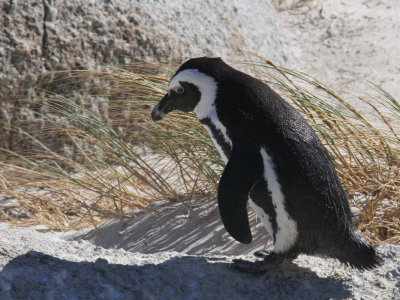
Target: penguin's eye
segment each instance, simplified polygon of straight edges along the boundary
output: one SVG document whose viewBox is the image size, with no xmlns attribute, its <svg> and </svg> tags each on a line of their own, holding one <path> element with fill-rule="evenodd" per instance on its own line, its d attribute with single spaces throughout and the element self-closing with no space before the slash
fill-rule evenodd
<svg viewBox="0 0 400 300">
<path fill-rule="evenodd" d="M 184 88 L 181 86 L 177 86 L 175 87 L 174 87 L 168 90 L 168 95 L 170 95 L 172 91 L 176 93 L 181 94 L 184 92 Z"/>
</svg>

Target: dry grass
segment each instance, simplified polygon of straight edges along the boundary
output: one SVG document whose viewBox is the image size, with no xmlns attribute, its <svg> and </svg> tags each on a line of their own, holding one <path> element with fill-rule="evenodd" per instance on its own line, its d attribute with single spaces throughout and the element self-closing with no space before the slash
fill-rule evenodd
<svg viewBox="0 0 400 300">
<path fill-rule="evenodd" d="M 38 151 L 27 154 L 2 150 L 0 168 L 0 192 L 17 202 L 6 201 L 8 207 L 3 206 L 3 219 L 24 224 L 43 223 L 54 229 L 77 227 L 88 222 L 98 223 L 113 217 L 121 219 L 132 216 L 135 209 L 146 209 L 148 203 L 160 199 L 183 202 L 194 197 L 215 197 L 217 183 L 223 167 L 223 163 L 207 134 L 193 114 L 172 113 L 162 123 L 153 123 L 150 118 L 150 109 L 164 94 L 170 77 L 176 67 L 166 64 L 141 62 L 107 72 L 90 72 L 90 76 L 97 76 L 106 82 L 103 87 L 94 87 L 97 96 L 103 93 L 108 99 L 108 119 L 101 117 L 86 107 L 57 95 L 48 94 L 39 101 L 53 113 L 67 118 L 71 124 L 66 126 L 48 118 L 44 130 L 59 132 L 69 140 L 80 159 L 73 159 L 48 149 L 41 141 L 27 135 L 37 145 Z M 380 92 L 379 96 L 347 96 L 373 112 L 375 120 L 374 125 L 342 96 L 308 75 L 277 67 L 265 59 L 258 63 L 245 63 L 245 67 L 250 68 L 288 100 L 292 102 L 313 126 L 330 152 L 353 205 L 361 209 L 356 224 L 366 237 L 375 243 L 387 242 L 400 243 L 400 150 L 399 127 L 400 105 L 386 92 L 374 86 Z M 83 80 L 86 72 L 76 72 L 76 80 Z M 21 218 L 21 214 L 25 214 L 28 218 Z"/>
</svg>

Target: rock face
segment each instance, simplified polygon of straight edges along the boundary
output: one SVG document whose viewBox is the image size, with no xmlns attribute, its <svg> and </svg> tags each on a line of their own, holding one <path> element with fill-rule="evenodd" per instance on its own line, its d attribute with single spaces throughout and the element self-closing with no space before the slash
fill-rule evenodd
<svg viewBox="0 0 400 300">
<path fill-rule="evenodd" d="M 107 112 L 107 99 L 101 99 L 103 104 L 93 104 L 96 100 L 82 96 L 82 90 L 86 87 L 84 82 L 78 82 L 64 73 L 55 73 L 51 71 L 91 69 L 98 70 L 110 65 L 126 64 L 138 58 L 161 60 L 184 59 L 195 56 L 221 56 L 226 59 L 243 59 L 247 55 L 236 50 L 241 49 L 265 56 L 280 64 L 289 65 L 290 55 L 281 42 L 274 8 L 271 1 L 220 1 L 214 0 L 200 1 L 155 1 L 104 0 L 96 1 L 76 0 L 72 1 L 36 0 L 17 1 L 13 0 L 0 0 L 0 146 L 13 150 L 28 149 L 34 147 L 26 141 L 26 135 L 15 129 L 23 127 L 31 135 L 41 140 L 59 140 L 63 137 L 51 137 L 42 135 L 43 118 L 36 113 L 47 114 L 45 107 L 33 103 L 42 89 L 54 92 L 88 105 L 97 112 Z"/>
<path fill-rule="evenodd" d="M 191 56 L 208 55 L 238 58 L 244 56 L 231 48 L 238 48 L 267 56 L 281 64 L 287 62 L 289 55 L 279 40 L 275 11 L 270 1 L 222 1 L 211 0 L 199 2 L 195 1 L 147 1 L 109 0 L 93 1 L 73 0 L 75 1 L 32 0 L 22 1 L 2 0 L 0 6 L 1 11 L 0 54 L 0 98 L 22 90 L 28 90 L 31 96 L 34 91 L 30 89 L 41 84 L 43 80 L 36 82 L 35 77 L 42 72 L 75 69 L 96 69 L 105 64 L 121 64 L 128 63 L 138 57 L 149 57 L 155 59 L 183 59 Z"/>
<path fill-rule="evenodd" d="M 2 65 L 0 91 L 2 95 L 39 86 L 41 82 L 35 80 L 36 75 L 49 71 L 76 69 L 96 69 L 102 64 L 117 64 L 129 62 L 132 57 L 150 56 L 155 57 L 165 57 L 169 54 L 177 58 L 178 52 L 173 50 L 170 43 L 166 44 L 167 39 L 163 37 L 163 25 L 159 24 L 138 6 L 131 5 L 129 1 L 116 1 L 121 3 L 114 3 L 110 1 L 45 1 L 9 1 L 3 4 L 2 21 L 4 25 L 1 38 L 2 48 L 0 63 Z M 153 28 L 151 38 L 146 37 L 146 31 Z"/>
</svg>

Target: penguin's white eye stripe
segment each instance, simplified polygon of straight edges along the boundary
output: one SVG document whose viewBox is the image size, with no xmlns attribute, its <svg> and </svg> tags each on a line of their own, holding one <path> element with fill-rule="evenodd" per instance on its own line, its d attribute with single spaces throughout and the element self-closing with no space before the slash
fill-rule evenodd
<svg viewBox="0 0 400 300">
<path fill-rule="evenodd" d="M 180 94 L 184 92 L 184 88 L 181 86 L 176 86 L 174 87 L 169 89 L 168 91 L 168 95 L 170 95 L 172 91 L 173 91 Z"/>
<path fill-rule="evenodd" d="M 216 97 L 217 87 L 217 83 L 214 78 L 201 72 L 197 69 L 186 69 L 181 71 L 174 76 L 170 82 L 169 87 L 180 86 L 180 82 L 185 82 L 190 83 L 198 88 L 200 95 L 200 100 L 195 109 L 196 114 L 199 119 L 205 118 L 213 109 Z"/>
</svg>

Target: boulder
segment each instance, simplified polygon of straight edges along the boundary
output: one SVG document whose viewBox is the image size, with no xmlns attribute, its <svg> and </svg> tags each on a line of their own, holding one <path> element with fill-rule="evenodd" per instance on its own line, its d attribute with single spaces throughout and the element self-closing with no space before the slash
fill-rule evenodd
<svg viewBox="0 0 400 300">
<path fill-rule="evenodd" d="M 19 1 L 7 0 L 1 5 L 0 58 L 0 98 L 22 91 L 31 96 L 35 94 L 33 88 L 43 86 L 43 80 L 48 82 L 55 78 L 43 77 L 37 82 L 37 75 L 51 71 L 78 69 L 98 69 L 105 65 L 126 64 L 138 58 L 161 60 L 180 60 L 200 55 L 217 56 L 233 59 L 242 59 L 247 55 L 236 50 L 239 49 L 249 51 L 269 58 L 280 64 L 288 64 L 291 56 L 280 41 L 278 23 L 272 1 L 219 1 L 215 0 L 201 1 L 150 1 L 108 0 L 92 1 L 76 0 L 72 1 L 34 0 Z"/>
<path fill-rule="evenodd" d="M 291 57 L 281 41 L 275 10 L 271 0 L 242 1 L 238 0 L 230 1 L 209 0 L 205 1 L 173 1 L 85 0 L 62 1 L 48 0 L 28 0 L 22 1 L 0 0 L 0 146 L 17 151 L 35 148 L 35 144 L 28 141 L 21 129 L 41 141 L 45 141 L 50 148 L 67 148 L 66 153 L 70 152 L 71 147 L 59 142 L 63 136 L 49 136 L 48 132 L 43 131 L 43 114 L 49 116 L 46 108 L 34 102 L 45 89 L 86 105 L 96 112 L 107 115 L 107 98 L 98 98 L 87 97 L 82 93 L 88 86 L 88 79 L 79 80 L 64 70 L 101 70 L 110 66 L 126 64 L 138 59 L 163 60 L 182 60 L 196 56 L 219 56 L 229 60 L 246 60 L 250 55 L 236 49 L 241 49 L 267 57 L 279 64 L 287 65 L 291 63 Z M 100 80 L 91 78 L 91 85 L 101 85 Z"/>
</svg>

